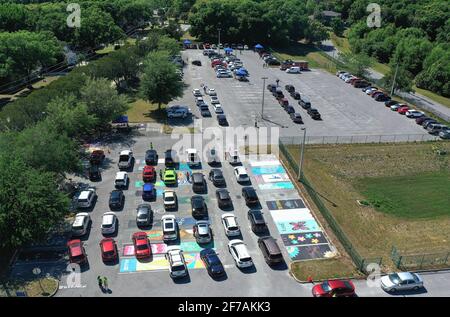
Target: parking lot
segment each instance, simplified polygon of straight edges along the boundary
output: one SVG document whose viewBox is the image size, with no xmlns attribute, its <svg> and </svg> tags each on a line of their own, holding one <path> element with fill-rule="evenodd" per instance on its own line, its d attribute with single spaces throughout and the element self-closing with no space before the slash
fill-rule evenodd
<svg viewBox="0 0 450 317">
<path fill-rule="evenodd" d="M 235 52 L 236 56 L 242 60 L 245 68 L 249 71 L 249 82 L 240 82 L 233 78 L 217 78 L 208 57 L 203 55 L 201 50 L 187 50 L 183 52 L 183 57 L 188 63 L 184 78 L 191 88 L 199 88 L 202 83 L 206 84 L 209 88 L 215 88 L 222 106 L 231 126 L 254 126 L 255 116 L 259 126 L 280 126 L 280 137 L 291 137 L 300 135 L 300 127 L 307 127 L 307 136 L 316 137 L 328 136 L 403 135 L 410 135 L 409 140 L 424 140 L 433 138 L 422 127 L 417 125 L 413 119 L 409 119 L 385 107 L 383 102 L 377 102 L 360 90 L 355 88 L 323 70 L 315 69 L 304 71 L 300 74 L 289 74 L 276 68 L 263 68 L 263 61 L 256 52 L 250 51 Z M 263 85 L 262 77 L 267 77 L 265 84 L 274 83 L 277 78 L 290 103 L 303 118 L 305 124 L 297 124 L 292 122 L 289 116 L 265 87 L 264 118 L 267 120 L 261 120 Z M 312 119 L 284 89 L 286 84 L 292 84 L 301 95 L 310 98 L 313 107 L 317 108 L 321 114 L 322 120 L 317 121 Z M 186 96 L 175 102 L 188 105 L 192 109 L 195 116 L 200 117 L 189 90 Z M 213 112 L 213 118 L 202 121 L 204 127 L 218 125 Z M 202 66 L 195 66 L 190 63 L 197 59 L 202 61 Z"/>
</svg>

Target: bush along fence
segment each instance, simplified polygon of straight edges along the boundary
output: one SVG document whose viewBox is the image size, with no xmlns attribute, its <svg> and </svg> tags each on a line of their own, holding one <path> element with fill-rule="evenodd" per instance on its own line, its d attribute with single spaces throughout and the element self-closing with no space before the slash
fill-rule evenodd
<svg viewBox="0 0 450 317">
<path fill-rule="evenodd" d="M 391 135 L 363 135 L 341 136 L 307 136 L 304 144 L 354 144 L 377 143 L 409 143 L 431 141 L 440 141 L 441 139 L 437 136 L 432 135 L 428 134 L 395 134 Z M 300 144 L 303 142 L 302 138 L 296 137 L 282 137 L 283 144 Z"/>
<path fill-rule="evenodd" d="M 362 257 L 351 242 L 331 213 L 325 205 L 320 197 L 302 172 L 301 181 L 314 203 L 333 231 L 336 236 L 347 252 L 349 254 L 357 269 L 366 274 L 370 273 L 367 266 L 372 263 L 382 266 L 382 257 L 366 258 Z M 279 143 L 280 152 L 284 157 L 289 165 L 294 171 L 298 171 L 298 164 L 289 152 L 287 148 L 280 138 L 280 145 Z"/>
<path fill-rule="evenodd" d="M 446 268 L 450 267 L 450 251 L 445 252 L 441 252 L 426 254 L 412 254 L 402 253 L 393 245 L 391 252 L 391 258 L 396 268 L 403 270 L 420 270 L 427 269 Z"/>
</svg>

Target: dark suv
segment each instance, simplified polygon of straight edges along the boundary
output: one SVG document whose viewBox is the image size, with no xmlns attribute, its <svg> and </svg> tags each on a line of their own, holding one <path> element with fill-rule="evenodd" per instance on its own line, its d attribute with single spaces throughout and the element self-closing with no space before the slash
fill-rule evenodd
<svg viewBox="0 0 450 317">
<path fill-rule="evenodd" d="M 321 118 L 321 116 L 317 109 L 313 108 L 309 108 L 307 111 L 307 112 L 311 117 L 312 119 L 316 120 L 320 120 Z"/>
<path fill-rule="evenodd" d="M 89 173 L 89 179 L 92 181 L 96 181 L 101 179 L 101 175 L 100 170 L 98 166 L 99 165 L 91 165 L 89 168 L 88 175 Z"/>
<path fill-rule="evenodd" d="M 212 169 L 209 174 L 209 178 L 215 186 L 221 186 L 225 185 L 225 180 L 222 171 L 219 169 Z"/>
<path fill-rule="evenodd" d="M 243 187 L 242 190 L 242 195 L 247 205 L 255 205 L 259 204 L 259 200 L 256 192 L 254 188 L 252 187 Z"/>
<path fill-rule="evenodd" d="M 218 203 L 219 208 L 228 208 L 232 206 L 232 201 L 228 191 L 225 189 L 220 189 L 216 190 L 216 196 Z"/>
<path fill-rule="evenodd" d="M 193 191 L 197 193 L 206 192 L 206 188 L 207 188 L 206 182 L 202 173 L 193 173 L 192 176 L 192 185 Z"/>
<path fill-rule="evenodd" d="M 205 202 L 203 197 L 198 195 L 196 195 L 191 197 L 191 202 L 192 216 L 195 218 L 202 218 L 207 217 L 207 206 Z"/>
<path fill-rule="evenodd" d="M 311 102 L 306 97 L 302 97 L 299 101 L 298 103 L 303 109 L 307 109 L 311 108 Z"/>
<path fill-rule="evenodd" d="M 295 87 L 292 85 L 286 85 L 285 87 L 286 91 L 288 91 L 290 93 L 295 92 Z"/>
<path fill-rule="evenodd" d="M 109 206 L 111 210 L 120 209 L 123 207 L 125 199 L 125 197 L 122 190 L 113 190 L 110 194 L 109 202 Z"/>
<path fill-rule="evenodd" d="M 264 218 L 261 211 L 259 210 L 249 210 L 248 213 L 248 219 L 250 223 L 251 228 L 254 233 L 263 233 L 268 231 L 268 229 Z"/>
<path fill-rule="evenodd" d="M 175 155 L 176 157 L 176 151 L 172 150 L 167 150 L 165 153 L 165 163 L 166 167 L 174 167 L 176 164 Z"/>
</svg>

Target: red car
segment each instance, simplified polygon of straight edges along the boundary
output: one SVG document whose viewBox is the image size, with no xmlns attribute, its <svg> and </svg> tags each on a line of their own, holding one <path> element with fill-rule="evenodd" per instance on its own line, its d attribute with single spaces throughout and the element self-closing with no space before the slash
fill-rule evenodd
<svg viewBox="0 0 450 317">
<path fill-rule="evenodd" d="M 102 260 L 106 262 L 110 261 L 111 262 L 116 261 L 118 257 L 118 254 L 117 245 L 113 238 L 105 238 L 101 240 L 100 245 Z"/>
<path fill-rule="evenodd" d="M 150 166 L 146 165 L 143 170 L 142 176 L 144 182 L 152 182 L 155 178 L 156 174 L 155 172 L 155 168 L 152 166 Z"/>
<path fill-rule="evenodd" d="M 70 240 L 67 244 L 69 251 L 69 259 L 71 263 L 75 263 L 81 265 L 85 263 L 87 263 L 87 256 L 84 248 L 80 239 L 74 239 L 74 240 Z"/>
<path fill-rule="evenodd" d="M 137 232 L 133 234 L 132 238 L 134 247 L 134 251 L 136 258 L 140 259 L 141 258 L 145 258 L 150 257 L 151 253 L 151 247 L 146 233 L 144 232 Z"/>
<path fill-rule="evenodd" d="M 355 296 L 355 288 L 353 283 L 349 280 L 328 280 L 330 281 L 325 281 L 319 284 L 316 284 L 312 289 L 312 295 L 315 297 L 346 297 Z"/>
<path fill-rule="evenodd" d="M 405 115 L 408 110 L 409 110 L 409 107 L 405 106 L 402 107 L 401 106 L 398 110 L 398 113 L 404 115 Z"/>
<path fill-rule="evenodd" d="M 283 98 L 278 100 L 280 105 L 283 106 L 288 106 L 289 104 L 289 102 L 287 98 Z"/>
</svg>

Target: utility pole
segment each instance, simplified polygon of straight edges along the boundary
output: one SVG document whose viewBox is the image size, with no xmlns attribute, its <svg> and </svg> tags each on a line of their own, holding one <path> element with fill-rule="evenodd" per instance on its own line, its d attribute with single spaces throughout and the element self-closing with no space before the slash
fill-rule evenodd
<svg viewBox="0 0 450 317">
<path fill-rule="evenodd" d="M 268 77 L 262 77 L 263 81 L 263 91 L 262 100 L 261 117 L 263 121 L 264 119 L 264 102 L 265 98 L 264 100 L 265 94 L 265 82 L 267 78 L 268 80 Z"/>
<path fill-rule="evenodd" d="M 299 167 L 298 174 L 298 181 L 301 181 L 302 174 L 302 170 L 304 158 L 304 152 L 306 137 L 306 128 L 302 128 L 300 129 L 304 132 L 303 136 L 303 140 L 300 155 Z"/>
<path fill-rule="evenodd" d="M 396 69 L 393 80 L 391 91 L 391 96 L 393 96 L 394 92 L 395 84 L 398 70 L 399 64 L 397 61 Z"/>
<path fill-rule="evenodd" d="M 220 56 L 220 36 L 221 28 L 218 28 L 218 53 Z"/>
</svg>

